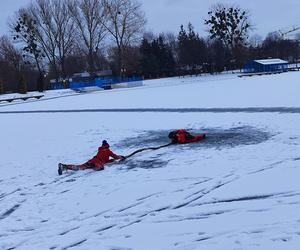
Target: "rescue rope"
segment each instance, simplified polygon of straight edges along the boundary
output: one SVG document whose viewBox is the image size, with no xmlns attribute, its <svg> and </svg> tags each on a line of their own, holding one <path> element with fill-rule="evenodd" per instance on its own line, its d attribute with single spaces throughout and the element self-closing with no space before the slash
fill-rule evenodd
<svg viewBox="0 0 300 250">
<path fill-rule="evenodd" d="M 156 150 L 170 146 L 174 144 L 175 143 L 168 143 L 168 144 L 156 147 L 152 147 L 144 148 L 137 150 L 130 154 L 124 157 L 126 158 L 124 160 L 129 158 L 138 153 L 148 150 Z"/>
</svg>

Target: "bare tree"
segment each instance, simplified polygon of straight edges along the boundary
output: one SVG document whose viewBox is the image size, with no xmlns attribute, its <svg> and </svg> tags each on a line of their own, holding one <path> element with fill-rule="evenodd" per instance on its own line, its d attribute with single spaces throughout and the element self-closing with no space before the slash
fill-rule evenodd
<svg viewBox="0 0 300 250">
<path fill-rule="evenodd" d="M 22 64 L 24 64 L 24 63 L 21 51 L 20 51 L 15 47 L 13 45 L 11 41 L 8 37 L 4 36 L 3 35 L 0 39 L 0 57 L 9 63 L 15 71 L 16 72 L 20 73 Z"/>
<path fill-rule="evenodd" d="M 10 85 L 13 81 L 18 82 L 18 83 L 17 87 L 14 83 L 15 86 L 7 86 L 9 91 L 10 90 L 17 90 L 21 92 L 23 92 L 20 87 L 21 70 L 24 63 L 21 51 L 15 47 L 13 45 L 11 41 L 8 37 L 4 36 L 3 35 L 0 39 L 0 59 L 1 63 L 0 72 L 0 78 L 2 82 L 2 87 L 4 90 L 4 83 L 8 84 L 6 85 Z M 25 92 L 26 88 L 24 88 Z"/>
<path fill-rule="evenodd" d="M 143 30 L 145 26 L 146 22 L 145 15 L 141 8 L 141 4 L 135 0 L 103 0 L 103 2 L 107 16 L 108 23 L 103 24 L 112 37 L 116 47 L 117 48 L 118 62 L 117 68 L 120 76 L 123 76 L 125 67 L 124 62 L 124 53 L 126 48 L 132 45 L 139 40 L 142 36 Z"/>
<path fill-rule="evenodd" d="M 23 51 L 22 56 L 25 61 L 24 63 L 30 64 L 33 62 L 39 73 L 39 76 L 37 80 L 37 88 L 41 93 L 44 89 L 44 81 L 43 83 L 44 75 L 44 69 L 43 60 L 44 54 L 41 48 L 38 43 L 38 28 L 36 22 L 28 13 L 27 9 L 20 9 L 16 15 L 16 21 L 10 24 L 11 31 L 13 35 L 13 39 L 17 42 L 22 43 L 22 47 Z M 12 52 L 13 46 L 12 45 L 9 51 L 7 46 L 5 47 L 7 52 L 8 50 L 12 56 L 11 50 Z M 18 60 L 18 64 L 20 64 L 20 60 Z"/>
<path fill-rule="evenodd" d="M 51 65 L 55 70 L 56 78 L 62 77 L 66 78 L 65 61 L 68 55 L 72 53 L 72 51 L 74 44 L 74 37 L 75 25 L 73 19 L 69 10 L 68 5 L 66 0 L 37 0 L 36 2 L 32 2 L 27 10 L 29 15 L 34 19 L 36 23 L 38 28 L 38 32 L 37 39 L 40 45 L 49 61 Z"/>
<path fill-rule="evenodd" d="M 18 91 L 21 93 L 26 93 L 27 89 L 30 90 L 37 90 L 39 86 L 35 85 L 36 81 L 36 78 L 38 74 L 36 67 L 33 67 L 34 64 L 26 64 L 28 58 L 24 58 L 23 49 L 19 47 L 14 45 L 12 40 L 9 37 L 3 36 L 0 39 L 0 81 L 3 81 L 3 88 L 5 84 L 5 90 L 10 91 Z"/>
<path fill-rule="evenodd" d="M 249 41 L 249 45 L 252 47 L 258 47 L 262 45 L 263 41 L 263 40 L 262 36 L 258 35 L 259 34 L 254 34 L 254 35 L 250 37 Z"/>
<path fill-rule="evenodd" d="M 107 31 L 104 25 L 106 21 L 104 7 L 101 0 L 74 0 L 69 2 L 69 8 L 72 14 L 72 16 L 76 24 L 79 47 L 82 48 L 83 53 L 85 54 L 88 60 L 89 72 L 94 74 L 96 70 L 95 65 L 95 57 L 99 50 L 100 45 L 107 33 Z"/>
</svg>

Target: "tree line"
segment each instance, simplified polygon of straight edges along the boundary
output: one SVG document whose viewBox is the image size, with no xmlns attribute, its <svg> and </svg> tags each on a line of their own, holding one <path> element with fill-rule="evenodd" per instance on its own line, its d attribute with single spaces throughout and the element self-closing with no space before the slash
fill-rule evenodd
<svg viewBox="0 0 300 250">
<path fill-rule="evenodd" d="M 89 72 L 92 77 L 96 77 L 98 71 L 111 69 L 114 75 L 121 78 L 125 76 L 142 76 L 146 79 L 169 76 L 181 76 L 189 74 L 216 73 L 226 70 L 240 69 L 247 60 L 276 57 L 295 62 L 299 60 L 299 41 L 286 39 L 277 32 L 269 33 L 265 39 L 258 36 L 248 37 L 254 25 L 250 21 L 250 13 L 236 5 L 228 5 L 218 4 L 211 7 L 204 21 L 199 18 L 199 22 L 204 22 L 209 32 L 202 36 L 195 31 L 192 24 L 182 25 L 177 33 L 168 33 L 154 34 L 146 31 L 146 18 L 141 3 L 136 0 L 34 0 L 27 6 L 18 10 L 9 22 L 10 34 L 0 37 L 0 93 L 11 91 L 25 92 L 29 90 L 43 91 L 49 87 L 49 80 L 53 79 L 58 82 L 71 77 L 74 73 Z"/>
</svg>

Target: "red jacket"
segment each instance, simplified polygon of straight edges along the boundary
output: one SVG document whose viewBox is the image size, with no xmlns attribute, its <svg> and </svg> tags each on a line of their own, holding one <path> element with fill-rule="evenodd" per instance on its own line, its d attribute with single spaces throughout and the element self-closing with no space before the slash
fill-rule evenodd
<svg viewBox="0 0 300 250">
<path fill-rule="evenodd" d="M 196 142 L 201 140 L 205 138 L 206 137 L 205 134 L 201 134 L 197 135 L 194 136 L 190 134 L 190 133 L 183 129 L 181 129 L 176 131 L 176 135 L 175 142 L 181 144 Z"/>
<path fill-rule="evenodd" d="M 102 146 L 98 148 L 98 152 L 96 156 L 94 156 L 90 161 L 89 159 L 88 163 L 92 163 L 96 165 L 103 165 L 109 162 L 109 158 L 111 157 L 115 159 L 120 159 L 120 157 L 112 152 L 109 148 L 109 146 Z"/>
<path fill-rule="evenodd" d="M 176 135 L 177 143 L 182 144 L 186 143 L 187 139 L 186 136 L 187 138 L 187 131 L 183 129 L 178 130 L 176 131 Z"/>
</svg>

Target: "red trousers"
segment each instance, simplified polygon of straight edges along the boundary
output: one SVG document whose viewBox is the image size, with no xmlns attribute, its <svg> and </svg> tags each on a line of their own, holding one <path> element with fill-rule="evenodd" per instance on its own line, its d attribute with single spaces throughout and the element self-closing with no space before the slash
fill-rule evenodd
<svg viewBox="0 0 300 250">
<path fill-rule="evenodd" d="M 76 165 L 68 164 L 70 165 L 65 165 L 68 170 L 71 170 L 76 171 L 81 170 L 92 169 L 96 171 L 100 171 L 104 169 L 104 167 L 105 163 L 98 161 L 100 160 L 95 161 L 94 158 L 80 165 Z M 112 162 L 115 160 L 111 160 L 108 162 Z"/>
<path fill-rule="evenodd" d="M 89 161 L 85 163 L 80 165 L 66 165 L 66 168 L 69 170 L 77 171 L 80 170 L 93 169 L 97 171 L 103 170 L 104 168 L 104 164 L 99 162 L 96 164 L 92 162 Z"/>
</svg>

